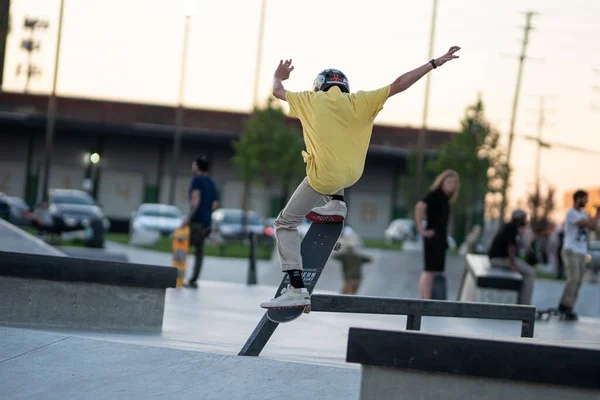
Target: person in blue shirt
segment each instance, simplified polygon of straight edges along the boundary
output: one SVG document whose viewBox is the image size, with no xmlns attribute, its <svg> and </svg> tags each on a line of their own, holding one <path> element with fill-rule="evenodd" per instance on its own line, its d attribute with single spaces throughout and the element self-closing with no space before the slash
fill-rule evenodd
<svg viewBox="0 0 600 400">
<path fill-rule="evenodd" d="M 189 196 L 190 208 L 187 216 L 182 223 L 182 228 L 189 225 L 190 229 L 190 244 L 195 248 L 195 260 L 193 273 L 191 279 L 187 282 L 187 286 L 197 288 L 196 282 L 200 274 L 203 260 L 203 254 L 204 242 L 210 232 L 212 221 L 212 213 L 218 206 L 218 191 L 215 183 L 209 175 L 210 162 L 206 156 L 200 156 L 192 163 L 192 171 L 194 174 L 189 187 Z"/>
</svg>

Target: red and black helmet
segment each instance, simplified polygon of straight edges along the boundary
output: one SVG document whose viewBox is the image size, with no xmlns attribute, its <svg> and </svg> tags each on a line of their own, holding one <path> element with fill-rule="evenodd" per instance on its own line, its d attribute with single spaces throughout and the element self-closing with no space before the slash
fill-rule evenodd
<svg viewBox="0 0 600 400">
<path fill-rule="evenodd" d="M 313 85 L 313 89 L 315 92 L 320 91 L 326 91 L 333 86 L 338 86 L 342 92 L 346 93 L 350 93 L 349 83 L 347 78 L 344 73 L 339 70 L 335 69 L 325 69 L 317 75 L 314 81 Z"/>
</svg>

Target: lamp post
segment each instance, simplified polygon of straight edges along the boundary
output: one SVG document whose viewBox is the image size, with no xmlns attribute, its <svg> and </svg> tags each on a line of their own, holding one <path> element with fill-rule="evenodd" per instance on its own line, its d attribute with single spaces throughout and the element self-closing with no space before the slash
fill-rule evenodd
<svg viewBox="0 0 600 400">
<path fill-rule="evenodd" d="M 49 99 L 47 114 L 46 118 L 47 122 L 46 127 L 46 132 L 44 154 L 44 168 L 42 197 L 48 194 L 48 186 L 51 158 L 53 150 L 53 141 L 55 125 L 56 111 L 56 91 L 58 70 L 60 50 L 64 4 L 64 0 L 61 0 L 59 14 L 58 33 L 53 80 L 52 90 Z"/>
<path fill-rule="evenodd" d="M 416 191 L 416 198 L 420 199 L 422 195 L 421 191 L 425 173 L 424 169 L 426 141 L 426 134 L 428 114 L 430 84 L 431 74 L 427 74 L 426 77 L 424 104 L 421 128 L 419 131 L 417 145 L 418 151 L 416 183 L 415 187 Z M 437 0 L 433 0 L 433 7 L 430 32 L 428 56 L 428 60 L 433 57 L 433 52 L 437 12 Z"/>
<path fill-rule="evenodd" d="M 173 148 L 171 166 L 171 179 L 169 193 L 169 204 L 174 205 L 175 203 L 176 182 L 177 170 L 177 163 L 180 154 L 181 132 L 184 116 L 183 101 L 187 54 L 190 17 L 194 15 L 196 11 L 196 0 L 184 0 L 184 14 L 185 18 L 184 35 L 182 56 L 178 102 L 176 110 L 175 123 L 175 131 L 173 143 Z"/>
</svg>

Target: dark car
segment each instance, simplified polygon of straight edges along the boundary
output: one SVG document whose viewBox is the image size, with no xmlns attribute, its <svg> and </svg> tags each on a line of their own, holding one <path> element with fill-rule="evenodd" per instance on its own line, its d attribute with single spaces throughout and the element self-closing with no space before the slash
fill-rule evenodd
<svg viewBox="0 0 600 400">
<path fill-rule="evenodd" d="M 25 226 L 31 225 L 31 217 L 29 213 L 29 207 L 22 198 L 8 195 L 4 193 L 0 193 L 0 218 L 4 219 L 14 225 Z"/>
<path fill-rule="evenodd" d="M 0 217 L 15 225 L 22 226 L 27 226 L 31 225 L 31 218 L 29 215 L 30 208 L 23 199 L 15 196 L 9 196 L 3 193 L 0 193 Z"/>
<path fill-rule="evenodd" d="M 49 209 L 54 221 L 57 230 L 61 232 L 83 231 L 86 232 L 86 245 L 90 247 L 95 247 L 99 248 L 104 247 L 104 238 L 110 227 L 110 222 L 105 216 L 102 210 L 88 193 L 80 190 L 64 189 L 51 189 L 49 192 Z"/>
</svg>

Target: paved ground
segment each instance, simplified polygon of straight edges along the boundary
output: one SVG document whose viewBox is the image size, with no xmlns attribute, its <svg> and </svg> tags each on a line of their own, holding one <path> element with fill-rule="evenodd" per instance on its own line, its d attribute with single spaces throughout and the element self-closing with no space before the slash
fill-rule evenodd
<svg viewBox="0 0 600 400">
<path fill-rule="evenodd" d="M 299 399 L 303 400 L 313 398 L 309 392 L 318 389 L 320 399 L 356 399 L 358 395 L 360 377 L 358 369 L 340 368 L 292 363 L 254 358 L 231 356 L 136 345 L 89 339 L 73 336 L 6 328 L 0 328 L 1 341 L 0 354 L 0 398 L 13 400 L 26 399 L 62 400 L 71 399 L 101 400 L 108 399 L 145 399 L 152 398 L 175 399 Z"/>
<path fill-rule="evenodd" d="M 350 399 L 358 397 L 359 367 L 345 362 L 348 328 L 352 327 L 403 330 L 407 319 L 401 316 L 360 315 L 313 312 L 292 323 L 280 325 L 259 358 L 236 356 L 265 311 L 257 305 L 263 300 L 271 297 L 282 276 L 277 267 L 269 262 L 258 262 L 258 285 L 246 286 L 247 260 L 207 257 L 199 289 L 180 288 L 167 290 L 163 330 L 161 334 L 120 334 L 103 331 L 0 329 L 0 398 L 21 399 L 97 399 L 114 397 L 145 399 L 149 397 L 227 399 L 231 398 L 264 399 L 275 398 L 306 399 L 311 397 L 306 393 L 308 385 L 319 388 L 319 399 Z M 370 250 L 378 261 L 364 268 L 365 280 L 358 294 L 397 297 L 416 297 L 421 263 L 419 253 Z M 422 320 L 422 330 L 427 332 L 513 338 L 520 336 L 520 322 L 429 317 Z M 575 323 L 555 320 L 536 322 L 534 339 L 573 344 L 600 349 L 600 319 L 585 317 Z M 110 244 L 108 250 L 113 255 L 124 254 L 129 261 L 170 266 L 170 255 Z M 562 287 L 562 282 L 538 280 L 533 301 L 539 306 L 553 305 Z M 340 264 L 331 260 L 316 288 L 317 292 L 336 293 L 341 285 Z M 585 283 L 579 303 L 592 314 L 600 309 L 600 286 Z M 462 271 L 462 260 L 457 257 L 448 259 L 449 297 L 455 298 Z"/>
<path fill-rule="evenodd" d="M 151 397 L 165 398 L 248 399 L 307 399 L 309 387 L 318 388 L 318 399 L 357 399 L 359 383 L 359 365 L 345 363 L 348 327 L 361 327 L 403 331 L 406 319 L 399 316 L 349 315 L 313 312 L 292 323 L 280 325 L 259 358 L 236 356 L 263 313 L 256 303 L 273 293 L 273 287 L 255 286 L 216 282 L 201 282 L 199 289 L 168 289 L 163 334 L 140 335 L 68 330 L 36 330 L 0 328 L 0 398 L 15 399 L 88 399 L 121 398 L 144 399 Z M 449 318 L 423 318 L 422 331 L 485 337 L 500 337 L 529 341 L 521 338 L 519 322 Z M 555 321 L 536 322 L 535 339 L 600 349 L 600 319 L 582 318 L 578 323 Z"/>
</svg>

